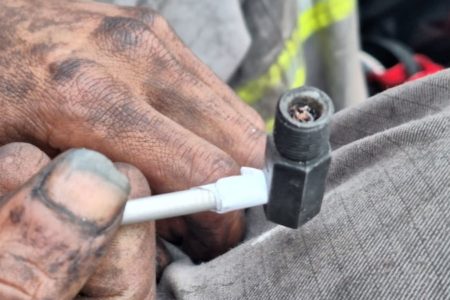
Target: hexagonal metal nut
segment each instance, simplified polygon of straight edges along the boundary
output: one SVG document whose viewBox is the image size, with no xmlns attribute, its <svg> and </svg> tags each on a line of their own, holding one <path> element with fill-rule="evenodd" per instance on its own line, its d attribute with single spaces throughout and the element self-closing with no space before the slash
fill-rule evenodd
<svg viewBox="0 0 450 300">
<path fill-rule="evenodd" d="M 325 183 L 328 170 L 331 160 L 331 152 L 329 151 L 318 157 L 306 162 L 298 162 L 287 159 L 281 156 L 274 145 L 272 137 L 269 137 L 267 141 L 266 154 L 266 178 L 268 179 L 269 193 L 269 198 L 268 203 L 265 207 L 266 218 L 272 222 L 292 228 L 297 228 L 311 219 L 319 213 L 321 206 L 325 190 Z"/>
</svg>

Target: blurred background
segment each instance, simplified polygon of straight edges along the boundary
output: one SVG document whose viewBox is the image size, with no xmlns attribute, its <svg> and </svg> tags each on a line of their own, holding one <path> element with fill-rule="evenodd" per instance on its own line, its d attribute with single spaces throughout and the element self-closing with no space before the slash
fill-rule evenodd
<svg viewBox="0 0 450 300">
<path fill-rule="evenodd" d="M 102 0 L 118 4 L 150 6 L 164 16 L 182 39 L 200 59 L 212 68 L 218 76 L 230 84 L 242 100 L 256 108 L 267 121 L 267 129 L 271 130 L 275 105 L 280 95 L 289 89 L 304 85 L 316 86 L 330 95 L 337 110 L 356 105 L 371 96 L 391 87 L 432 74 L 450 65 L 450 0 L 286 0 L 282 1 L 262 0 Z"/>
</svg>

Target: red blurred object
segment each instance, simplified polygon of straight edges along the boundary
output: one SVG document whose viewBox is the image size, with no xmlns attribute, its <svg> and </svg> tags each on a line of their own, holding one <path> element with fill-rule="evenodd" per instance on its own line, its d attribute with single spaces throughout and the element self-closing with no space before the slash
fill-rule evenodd
<svg viewBox="0 0 450 300">
<path fill-rule="evenodd" d="M 414 54 L 414 59 L 421 68 L 420 71 L 410 76 L 406 73 L 404 65 L 401 63 L 397 64 L 390 68 L 385 71 L 384 73 L 378 74 L 373 73 L 369 75 L 369 80 L 376 82 L 385 88 L 388 88 L 396 86 L 408 81 L 412 81 L 426 76 L 437 72 L 444 69 L 444 67 L 434 62 L 429 58 L 424 55 Z"/>
</svg>

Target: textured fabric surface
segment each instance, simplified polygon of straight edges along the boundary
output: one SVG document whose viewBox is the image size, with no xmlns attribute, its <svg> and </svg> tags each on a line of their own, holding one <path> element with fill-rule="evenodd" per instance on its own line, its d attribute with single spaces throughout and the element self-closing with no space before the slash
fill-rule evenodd
<svg viewBox="0 0 450 300">
<path fill-rule="evenodd" d="M 328 178 L 327 191 L 320 214 L 300 229 L 294 230 L 272 225 L 264 221 L 260 207 L 249 212 L 249 230 L 247 240 L 241 245 L 209 263 L 195 266 L 187 260 L 176 261 L 166 269 L 160 288 L 160 299 L 170 296 L 179 299 L 450 299 L 450 78 L 450 70 L 436 75 L 386 91 L 356 107 L 342 111 L 335 116 L 332 127 L 333 160 Z"/>
</svg>

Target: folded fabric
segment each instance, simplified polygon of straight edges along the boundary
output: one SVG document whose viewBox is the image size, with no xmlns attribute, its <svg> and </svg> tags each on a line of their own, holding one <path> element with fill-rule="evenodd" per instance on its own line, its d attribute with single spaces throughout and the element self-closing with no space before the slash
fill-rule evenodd
<svg viewBox="0 0 450 300">
<path fill-rule="evenodd" d="M 265 221 L 261 208 L 250 210 L 248 217 L 248 234 L 245 242 L 223 255 L 207 263 L 194 265 L 187 260 L 176 261 L 167 268 L 159 288 L 159 298 L 192 299 L 450 299 L 450 71 L 446 71 L 391 89 L 368 100 L 362 104 L 339 112 L 333 119 L 332 132 L 333 159 L 328 178 L 326 194 L 320 214 L 300 229 L 294 230 L 271 224 Z"/>
</svg>

